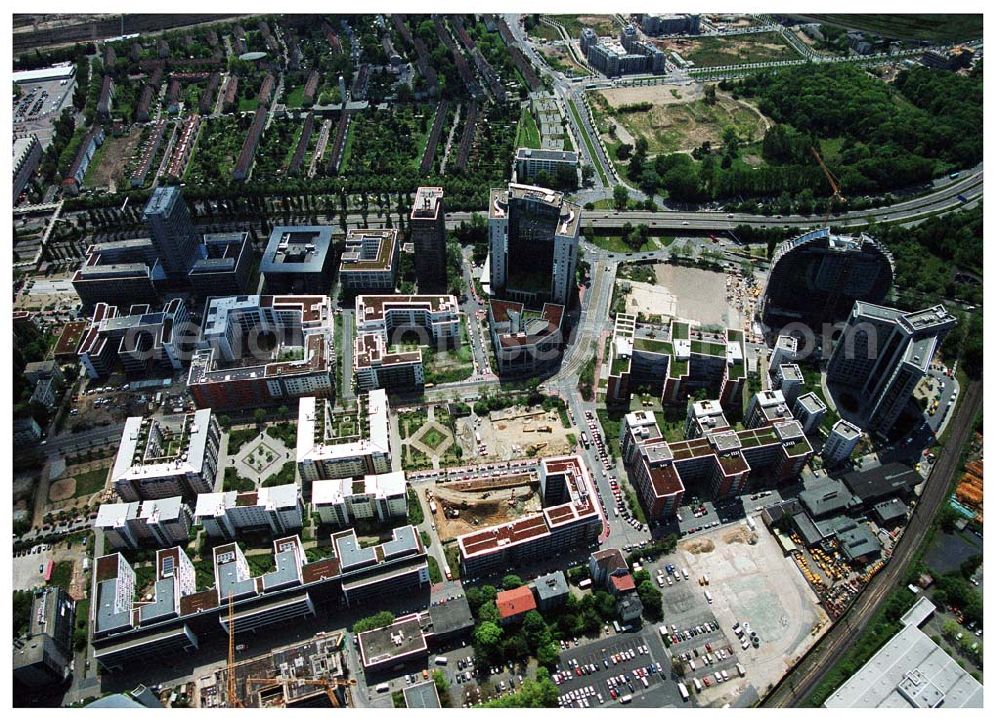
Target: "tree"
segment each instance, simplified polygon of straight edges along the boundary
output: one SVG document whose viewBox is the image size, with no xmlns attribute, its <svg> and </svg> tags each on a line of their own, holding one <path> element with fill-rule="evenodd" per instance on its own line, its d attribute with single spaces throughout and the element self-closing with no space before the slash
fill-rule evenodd
<svg viewBox="0 0 1000 718">
<path fill-rule="evenodd" d="M 704 95 L 703 99 L 705 103 L 709 105 L 713 105 L 717 103 L 716 86 L 711 84 L 710 84 L 705 86 Z"/>
<path fill-rule="evenodd" d="M 450 688 L 448 678 L 442 670 L 438 669 L 432 672 L 432 676 L 441 702 L 442 707 L 450 707 L 451 700 L 450 697 Z"/>
<path fill-rule="evenodd" d="M 473 634 L 473 644 L 477 654 L 481 656 L 489 663 L 493 663 L 499 655 L 501 642 L 503 639 L 503 630 L 495 623 L 491 621 L 486 621 L 481 623 L 476 628 Z"/>
<path fill-rule="evenodd" d="M 494 622 L 498 623 L 500 619 L 499 611 L 497 605 L 493 602 L 481 605 L 478 613 L 478 617 L 481 622 Z"/>
<path fill-rule="evenodd" d="M 267 415 L 266 411 L 262 408 L 257 408 L 254 412 L 253 416 L 256 423 L 259 425 L 263 424 L 265 420 Z"/>
<path fill-rule="evenodd" d="M 502 581 L 503 590 L 512 590 L 520 587 L 524 585 L 523 581 L 517 574 L 507 574 Z"/>
<path fill-rule="evenodd" d="M 660 621 L 663 617 L 663 612 L 662 597 L 660 592 L 649 579 L 638 584 L 637 591 L 640 601 L 643 607 L 643 613 L 650 621 Z"/>
<path fill-rule="evenodd" d="M 552 666 L 558 662 L 559 658 L 559 649 L 558 645 L 551 641 L 543 644 L 538 647 L 535 654 L 536 658 L 541 665 Z"/>
<path fill-rule="evenodd" d="M 614 205 L 617 210 L 623 210 L 627 207 L 628 197 L 628 191 L 626 187 L 622 185 L 616 185 L 613 190 L 613 201 Z"/>
</svg>

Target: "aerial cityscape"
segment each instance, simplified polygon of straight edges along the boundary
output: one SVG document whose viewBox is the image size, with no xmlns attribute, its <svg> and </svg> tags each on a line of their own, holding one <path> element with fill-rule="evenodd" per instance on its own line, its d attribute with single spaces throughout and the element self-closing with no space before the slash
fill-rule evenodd
<svg viewBox="0 0 1000 718">
<path fill-rule="evenodd" d="M 983 16 L 963 14 L 13 14 L 13 89 L 13 707 L 340 708 L 984 708 L 983 539 Z"/>
</svg>

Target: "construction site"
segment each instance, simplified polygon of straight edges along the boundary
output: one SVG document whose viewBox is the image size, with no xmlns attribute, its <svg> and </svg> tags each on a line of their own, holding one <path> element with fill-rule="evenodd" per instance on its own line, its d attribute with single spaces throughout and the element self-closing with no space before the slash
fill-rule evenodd
<svg viewBox="0 0 1000 718">
<path fill-rule="evenodd" d="M 456 422 L 456 437 L 462 449 L 464 457 L 473 457 L 474 462 L 563 455 L 572 452 L 574 446 L 571 442 L 572 431 L 565 427 L 558 411 L 554 410 L 547 411 L 540 407 L 516 406 L 490 413 L 487 417 L 471 416 L 460 419 Z"/>
<path fill-rule="evenodd" d="M 473 478 L 439 483 L 425 489 L 425 496 L 430 506 L 439 539 L 443 542 L 479 529 L 505 523 L 541 510 L 541 498 L 538 492 L 538 476 L 532 471 Z"/>
</svg>

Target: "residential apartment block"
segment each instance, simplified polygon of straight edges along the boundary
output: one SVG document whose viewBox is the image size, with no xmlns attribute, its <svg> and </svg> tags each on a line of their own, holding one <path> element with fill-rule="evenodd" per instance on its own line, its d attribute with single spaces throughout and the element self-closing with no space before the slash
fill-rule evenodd
<svg viewBox="0 0 1000 718">
<path fill-rule="evenodd" d="M 848 421 L 840 419 L 833 426 L 823 447 L 822 454 L 825 461 L 831 465 L 836 465 L 848 460 L 859 442 L 862 434 L 861 429 Z"/>
<path fill-rule="evenodd" d="M 544 508 L 541 513 L 460 536 L 458 540 L 463 576 L 477 576 L 499 572 L 510 567 L 550 558 L 568 550 L 587 545 L 595 541 L 601 530 L 602 523 L 592 478 L 580 456 L 543 458 L 536 468 Z"/>
<path fill-rule="evenodd" d="M 190 509 L 184 504 L 181 495 L 139 502 L 105 503 L 100 506 L 94 528 L 103 531 L 106 548 L 113 550 L 134 550 L 149 546 L 167 547 L 186 542 L 190 539 L 192 520 Z"/>
<path fill-rule="evenodd" d="M 208 408 L 188 414 L 152 417 L 131 417 L 127 419 L 111 474 L 111 484 L 122 499 L 129 502 L 182 496 L 187 499 L 212 490 L 216 479 L 218 454 L 221 432 L 217 421 Z"/>
<path fill-rule="evenodd" d="M 26 637 L 14 636 L 13 665 L 12 665 L 16 690 L 43 691 L 65 685 L 72 674 L 74 656 L 73 643 L 76 603 L 62 588 L 52 587 L 36 592 L 32 600 Z"/>
<path fill-rule="evenodd" d="M 361 478 L 350 478 L 315 481 L 312 485 L 312 506 L 323 524 L 332 524 L 339 527 L 346 527 L 358 520 L 385 523 L 407 515 L 407 491 L 404 471 L 381 474 L 368 474 Z"/>
<path fill-rule="evenodd" d="M 680 502 L 687 487 L 698 496 L 711 496 L 715 499 L 731 497 L 743 492 L 751 483 L 772 485 L 794 481 L 813 453 L 798 422 L 793 420 L 736 432 L 726 424 L 697 438 L 668 443 L 663 439 L 652 412 L 636 411 L 624 416 L 620 437 L 623 461 L 630 476 L 637 485 L 652 514 L 668 517 Z"/>
<path fill-rule="evenodd" d="M 190 335 L 183 330 L 190 315 L 183 299 L 175 298 L 166 303 L 160 311 L 153 311 L 149 305 L 133 305 L 124 313 L 120 313 L 116 307 L 102 303 L 95 305 L 89 328 L 85 332 L 77 351 L 78 358 L 88 377 L 95 379 L 106 377 L 120 366 L 128 376 L 145 376 L 154 371 L 174 372 L 181 369 L 192 345 Z"/>
<path fill-rule="evenodd" d="M 188 380 L 188 387 L 198 405 L 217 409 L 258 407 L 304 396 L 327 396 L 332 392 L 334 353 L 332 348 L 334 319 L 333 308 L 329 296 L 285 296 L 252 295 L 214 298 L 207 304 L 199 348 L 192 358 Z M 274 346 L 267 340 L 273 336 Z"/>
<path fill-rule="evenodd" d="M 797 397 L 792 407 L 792 413 L 794 418 L 801 423 L 805 434 L 811 434 L 819 427 L 827 412 L 827 406 L 813 391 Z"/>
<path fill-rule="evenodd" d="M 242 532 L 268 531 L 273 535 L 290 534 L 298 531 L 302 528 L 303 504 L 299 487 L 293 483 L 271 487 L 262 487 L 254 491 L 244 492 L 231 491 L 198 495 L 194 517 L 204 527 L 209 537 L 233 540 Z"/>
<path fill-rule="evenodd" d="M 385 390 L 379 389 L 358 396 L 356 412 L 337 410 L 331 401 L 309 397 L 300 399 L 296 453 L 299 473 L 305 483 L 323 480 L 357 477 L 373 474 L 385 474 L 391 472 L 388 399 Z"/>
<path fill-rule="evenodd" d="M 535 149 L 522 147 L 517 149 L 515 157 L 515 165 L 518 181 L 527 184 L 534 182 L 540 173 L 544 173 L 555 179 L 562 175 L 571 175 L 575 180 L 579 159 L 577 153 L 572 151 L 545 149 Z"/>
<path fill-rule="evenodd" d="M 715 396 L 724 408 L 739 408 L 742 404 L 743 387 L 746 377 L 746 354 L 743 331 L 729 329 L 722 333 L 712 332 L 686 321 L 674 320 L 668 324 L 638 323 L 635 315 L 619 313 L 616 317 L 614 330 L 609 342 L 600 374 L 601 384 L 609 403 L 630 401 L 633 391 L 642 386 L 666 404 L 684 405 L 690 395 L 703 388 Z"/>
</svg>

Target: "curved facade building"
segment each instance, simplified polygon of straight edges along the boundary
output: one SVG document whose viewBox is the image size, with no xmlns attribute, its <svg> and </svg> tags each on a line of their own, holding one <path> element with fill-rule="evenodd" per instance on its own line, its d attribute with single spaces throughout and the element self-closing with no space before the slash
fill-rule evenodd
<svg viewBox="0 0 1000 718">
<path fill-rule="evenodd" d="M 801 322 L 818 331 L 823 324 L 843 321 L 849 316 L 855 301 L 878 303 L 884 299 L 892 285 L 894 269 L 892 256 L 879 242 L 867 235 L 853 236 L 832 235 L 828 226 L 784 242 L 775 250 L 768 279 L 762 292 L 759 309 L 763 324 L 772 329 L 779 329 L 792 322 Z"/>
</svg>

